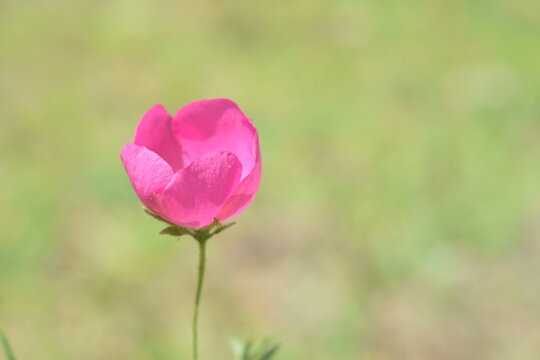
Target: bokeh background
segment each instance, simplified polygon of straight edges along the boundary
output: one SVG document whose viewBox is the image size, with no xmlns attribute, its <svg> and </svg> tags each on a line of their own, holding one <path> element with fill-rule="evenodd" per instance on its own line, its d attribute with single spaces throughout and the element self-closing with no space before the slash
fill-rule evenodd
<svg viewBox="0 0 540 360">
<path fill-rule="evenodd" d="M 201 319 L 202 359 L 233 359 L 228 339 L 277 335 L 283 347 L 276 360 L 505 359 L 540 359 L 540 3 L 535 0 L 451 1 L 399 0 L 198 1 L 134 0 L 0 1 L 0 326 L 6 331 L 20 359 L 190 359 L 190 327 L 198 250 L 194 241 L 157 235 L 163 226 L 144 214 L 119 160 L 120 148 L 131 138 L 140 116 L 153 105 L 160 102 L 172 113 L 186 103 L 202 98 L 227 97 L 236 100 L 260 130 L 265 173 L 258 197 L 234 227 L 211 241 Z"/>
</svg>

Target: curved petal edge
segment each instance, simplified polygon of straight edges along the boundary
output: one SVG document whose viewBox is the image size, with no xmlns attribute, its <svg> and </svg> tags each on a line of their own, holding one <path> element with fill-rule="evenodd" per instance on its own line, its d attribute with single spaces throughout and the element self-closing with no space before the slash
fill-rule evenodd
<svg viewBox="0 0 540 360">
<path fill-rule="evenodd" d="M 176 172 L 173 178 L 160 197 L 161 215 L 171 222 L 182 226 L 200 228 L 210 224 L 240 182 L 242 169 L 242 165 L 236 156 L 229 152 L 222 151 L 209 153 L 193 161 L 189 166 Z"/>
<path fill-rule="evenodd" d="M 157 154 L 142 146 L 136 145 L 128 142 L 121 151 L 121 158 L 129 178 L 134 189 L 141 201 L 151 210 L 159 213 L 159 207 L 157 198 L 165 189 L 173 177 L 174 173 L 170 165 Z"/>
<path fill-rule="evenodd" d="M 156 153 L 170 165 L 174 170 L 178 170 L 184 166 L 181 147 L 172 131 L 172 118 L 164 107 L 158 104 L 154 106 L 144 114 L 138 124 L 134 138 L 134 144 L 143 146 Z"/>
<path fill-rule="evenodd" d="M 254 167 L 249 175 L 245 177 L 229 198 L 222 208 L 220 210 L 217 216 L 218 220 L 223 221 L 233 217 L 242 212 L 254 199 L 260 184 L 261 178 L 262 168 L 260 152 L 261 151 L 257 150 L 257 159 Z M 259 149 L 258 142 L 257 143 L 257 149 Z"/>
<path fill-rule="evenodd" d="M 255 164 L 257 153 L 256 145 L 258 137 L 257 132 L 251 121 L 232 100 L 219 98 L 217 99 L 201 100 L 190 103 L 179 110 L 172 120 L 172 130 L 178 142 L 182 144 L 183 158 L 184 163 L 188 163 L 205 154 L 214 151 L 226 151 L 235 154 L 243 165 L 242 180 L 250 173 Z"/>
</svg>

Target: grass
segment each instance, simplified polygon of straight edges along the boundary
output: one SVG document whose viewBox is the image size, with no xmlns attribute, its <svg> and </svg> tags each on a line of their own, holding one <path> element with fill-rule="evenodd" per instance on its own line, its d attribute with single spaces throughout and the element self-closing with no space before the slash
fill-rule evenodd
<svg viewBox="0 0 540 360">
<path fill-rule="evenodd" d="M 15 360 L 15 357 L 12 350 L 8 340 L 4 333 L 0 330 L 0 341 L 6 360 Z"/>
</svg>

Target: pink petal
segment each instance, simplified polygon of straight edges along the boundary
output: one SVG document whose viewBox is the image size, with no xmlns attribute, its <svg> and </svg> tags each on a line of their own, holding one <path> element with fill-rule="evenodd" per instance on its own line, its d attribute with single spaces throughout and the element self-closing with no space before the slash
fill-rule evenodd
<svg viewBox="0 0 540 360">
<path fill-rule="evenodd" d="M 167 162 L 175 171 L 183 167 L 182 154 L 181 148 L 172 132 L 171 121 L 173 120 L 166 110 L 162 105 L 155 105 L 143 115 L 137 127 L 135 135 L 134 142 L 137 145 L 143 146 L 154 152 Z"/>
<path fill-rule="evenodd" d="M 250 120 L 233 101 L 226 99 L 214 99 L 197 101 L 183 107 L 174 117 L 172 121 L 172 130 L 178 141 L 182 146 L 184 163 L 187 164 L 209 152 L 218 151 L 226 151 L 235 154 L 242 165 L 242 174 L 240 178 L 244 179 L 251 171 L 255 164 L 257 153 L 257 143 L 258 135 Z"/>
<path fill-rule="evenodd" d="M 257 157 L 255 165 L 251 172 L 242 181 L 229 198 L 216 217 L 221 221 L 223 221 L 235 216 L 241 212 L 252 202 L 259 187 L 261 178 L 261 169 L 262 171 L 261 159 L 259 149 L 257 152 Z"/>
<path fill-rule="evenodd" d="M 242 165 L 235 155 L 229 152 L 212 152 L 195 160 L 187 167 L 176 172 L 171 182 L 161 195 L 161 214 L 168 220 L 178 225 L 197 228 L 205 226 L 211 223 L 220 209 L 227 200 L 231 193 L 239 184 L 242 170 Z"/>
<path fill-rule="evenodd" d="M 151 210 L 159 214 L 159 204 L 156 197 L 163 192 L 173 177 L 174 173 L 170 165 L 161 158 L 160 156 L 144 147 L 136 145 L 128 142 L 121 151 L 121 158 L 131 182 L 137 194 L 143 203 Z"/>
</svg>

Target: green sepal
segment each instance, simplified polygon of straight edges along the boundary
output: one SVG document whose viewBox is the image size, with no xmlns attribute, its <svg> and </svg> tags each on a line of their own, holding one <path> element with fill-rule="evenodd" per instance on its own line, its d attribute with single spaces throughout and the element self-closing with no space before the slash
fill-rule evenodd
<svg viewBox="0 0 540 360">
<path fill-rule="evenodd" d="M 167 227 L 161 231 L 160 230 L 160 234 L 166 235 L 177 236 L 177 237 L 185 235 L 189 235 L 193 236 L 194 233 L 192 229 L 176 226 L 171 226 Z"/>
<path fill-rule="evenodd" d="M 165 223 L 169 225 L 159 233 L 165 235 L 169 235 L 179 237 L 184 235 L 188 235 L 192 237 L 198 241 L 206 241 L 211 237 L 227 229 L 236 223 L 235 222 L 224 224 L 220 223 L 218 219 L 214 218 L 214 221 L 209 225 L 205 227 L 198 229 L 189 228 L 180 226 L 172 223 L 162 218 L 148 209 L 144 208 L 145 213 L 157 220 Z"/>
<path fill-rule="evenodd" d="M 223 231 L 236 224 L 236 222 L 230 222 L 232 223 L 224 224 L 219 224 L 219 226 L 214 230 L 213 235 L 215 235 Z"/>
<path fill-rule="evenodd" d="M 159 221 L 163 222 L 172 226 L 176 226 L 175 225 L 164 219 L 159 216 L 151 211 L 145 208 L 143 208 L 143 211 L 148 215 Z"/>
</svg>

